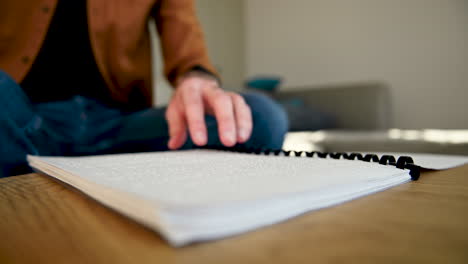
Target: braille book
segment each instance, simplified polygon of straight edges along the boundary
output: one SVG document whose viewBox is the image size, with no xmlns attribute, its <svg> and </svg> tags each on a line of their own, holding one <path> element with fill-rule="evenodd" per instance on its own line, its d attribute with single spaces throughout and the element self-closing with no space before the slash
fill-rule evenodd
<svg viewBox="0 0 468 264">
<path fill-rule="evenodd" d="M 173 246 L 182 246 L 192 242 L 214 240 L 243 233 L 280 222 L 311 211 L 332 206 L 393 187 L 400 184 L 410 184 L 411 180 L 418 180 L 420 168 L 444 169 L 461 165 L 468 161 L 468 157 L 454 156 L 412 155 L 413 159 L 397 154 L 393 156 L 351 153 L 294 152 L 267 150 L 188 150 L 179 151 L 76 157 L 50 157 L 28 156 L 29 163 L 35 169 L 77 189 L 98 202 L 156 231 Z"/>
</svg>

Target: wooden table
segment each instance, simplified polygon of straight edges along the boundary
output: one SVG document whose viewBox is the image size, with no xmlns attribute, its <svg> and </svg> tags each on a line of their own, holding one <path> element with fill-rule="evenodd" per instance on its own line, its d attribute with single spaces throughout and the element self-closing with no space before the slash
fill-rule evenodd
<svg viewBox="0 0 468 264">
<path fill-rule="evenodd" d="M 0 179 L 0 263 L 315 263 L 347 263 L 351 262 L 366 263 L 468 263 L 468 165 L 447 171 L 424 173 L 420 181 L 403 184 L 392 189 L 331 208 L 317 211 L 267 228 L 215 242 L 201 243 L 177 249 L 169 247 L 158 235 L 100 205 L 77 192 L 68 189 L 44 176 L 36 174 Z"/>
</svg>

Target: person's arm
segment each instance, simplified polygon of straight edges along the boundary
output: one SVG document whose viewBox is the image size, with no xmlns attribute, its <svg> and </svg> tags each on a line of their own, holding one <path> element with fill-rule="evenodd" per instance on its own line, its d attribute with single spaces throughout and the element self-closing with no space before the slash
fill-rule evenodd
<svg viewBox="0 0 468 264">
<path fill-rule="evenodd" d="M 209 61 L 201 29 L 196 17 L 193 0 L 161 0 L 155 11 L 156 22 L 160 36 L 165 65 L 165 74 L 175 88 L 175 92 L 167 108 L 166 116 L 169 126 L 170 139 L 168 145 L 170 149 L 178 149 L 187 141 L 188 131 L 194 143 L 199 146 L 207 144 L 207 130 L 204 118 L 205 114 L 212 114 L 216 118 L 221 142 L 226 146 L 232 146 L 238 143 L 244 143 L 249 139 L 252 129 L 252 119 L 251 110 L 240 95 L 222 90 L 215 70 Z"/>
<path fill-rule="evenodd" d="M 204 39 L 202 30 L 195 13 L 194 0 L 160 0 L 154 11 L 154 15 L 157 27 L 160 37 L 164 60 L 164 73 L 171 84 L 175 86 L 177 79 L 192 70 L 199 68 L 214 75 L 219 78 L 217 71 L 212 65 L 209 59 Z"/>
</svg>

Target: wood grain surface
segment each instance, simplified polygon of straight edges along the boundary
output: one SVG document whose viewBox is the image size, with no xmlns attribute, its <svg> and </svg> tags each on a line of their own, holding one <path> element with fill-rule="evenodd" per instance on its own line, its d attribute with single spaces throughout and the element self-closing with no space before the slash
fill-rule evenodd
<svg viewBox="0 0 468 264">
<path fill-rule="evenodd" d="M 309 213 L 288 221 L 245 234 L 214 242 L 200 243 L 177 249 L 170 247 L 155 233 L 119 215 L 77 192 L 57 183 L 46 176 L 35 174 L 0 179 L 0 263 L 296 263 L 443 263 L 468 263 L 468 166 L 445 171 L 424 173 L 420 181 L 404 184 L 391 189 L 337 206 Z"/>
</svg>

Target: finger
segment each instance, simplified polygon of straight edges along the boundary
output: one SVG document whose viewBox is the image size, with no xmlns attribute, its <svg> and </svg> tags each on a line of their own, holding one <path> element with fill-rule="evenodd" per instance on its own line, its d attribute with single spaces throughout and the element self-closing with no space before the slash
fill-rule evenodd
<svg viewBox="0 0 468 264">
<path fill-rule="evenodd" d="M 218 88 L 219 89 L 212 89 L 207 92 L 207 101 L 213 110 L 218 126 L 218 130 L 219 136 L 221 141 L 224 146 L 230 147 L 235 145 L 237 140 L 236 131 L 236 126 L 233 108 L 232 98 L 228 94 L 222 90 Z"/>
<path fill-rule="evenodd" d="M 186 121 L 183 116 L 182 111 L 179 103 L 173 103 L 169 105 L 166 111 L 166 119 L 168 123 L 169 128 L 169 132 L 170 138 L 168 144 L 168 148 L 174 150 L 180 148 L 185 142 L 187 138 L 187 130 Z"/>
<path fill-rule="evenodd" d="M 201 92 L 201 83 L 197 82 L 191 82 L 186 84 L 188 86 L 182 87 L 182 99 L 184 104 L 185 114 L 191 138 L 194 143 L 199 146 L 207 145 L 207 131 L 205 123 L 204 114 L 204 109 L 202 97 Z"/>
<path fill-rule="evenodd" d="M 243 97 L 235 93 L 231 93 L 230 96 L 231 96 L 234 108 L 234 112 L 236 124 L 237 132 L 237 141 L 240 143 L 244 143 L 250 138 L 253 126 L 252 115 L 250 107 L 248 106 Z"/>
</svg>

